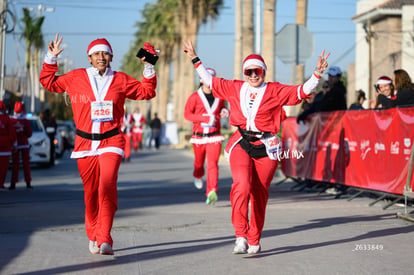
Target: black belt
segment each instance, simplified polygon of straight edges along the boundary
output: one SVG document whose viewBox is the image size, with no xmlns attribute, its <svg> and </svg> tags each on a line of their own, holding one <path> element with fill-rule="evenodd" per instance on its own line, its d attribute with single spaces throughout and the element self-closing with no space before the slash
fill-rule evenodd
<svg viewBox="0 0 414 275">
<path fill-rule="evenodd" d="M 193 135 L 201 137 L 208 137 L 218 135 L 220 135 L 220 132 L 218 131 L 214 131 L 216 132 L 208 133 L 193 133 Z"/>
<path fill-rule="evenodd" d="M 99 133 L 89 133 L 76 129 L 76 135 L 77 135 L 83 138 L 91 140 L 103 140 L 119 134 L 120 133 L 118 128 L 115 128 L 111 130 L 101 134 Z"/>
</svg>

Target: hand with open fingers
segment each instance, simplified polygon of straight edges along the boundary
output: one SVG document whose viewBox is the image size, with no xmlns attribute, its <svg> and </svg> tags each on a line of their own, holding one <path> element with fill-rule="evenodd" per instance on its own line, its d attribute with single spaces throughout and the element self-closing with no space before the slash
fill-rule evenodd
<svg viewBox="0 0 414 275">
<path fill-rule="evenodd" d="M 48 47 L 48 52 L 54 56 L 58 56 L 63 50 L 64 49 L 59 49 L 60 45 L 62 41 L 63 37 L 60 37 L 59 39 L 59 35 L 60 34 L 56 33 L 55 39 L 49 42 Z"/>
<path fill-rule="evenodd" d="M 194 49 L 192 42 L 190 40 L 188 41 L 183 41 L 183 46 L 184 44 L 183 50 L 187 55 L 188 57 L 192 59 L 196 57 L 197 57 L 197 56 Z"/>
<path fill-rule="evenodd" d="M 327 60 L 330 54 L 330 52 L 327 53 L 325 57 L 325 50 L 323 50 L 321 54 L 318 58 L 317 67 L 316 65 L 316 70 L 320 73 L 322 73 L 327 69 L 328 65 Z"/>
</svg>

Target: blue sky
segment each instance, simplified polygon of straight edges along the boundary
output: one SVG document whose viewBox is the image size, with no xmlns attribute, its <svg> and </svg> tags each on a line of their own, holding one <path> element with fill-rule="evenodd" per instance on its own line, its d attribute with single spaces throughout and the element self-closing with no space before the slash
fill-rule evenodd
<svg viewBox="0 0 414 275">
<path fill-rule="evenodd" d="M 119 70 L 120 64 L 134 38 L 134 33 L 138 30 L 135 26 L 136 22 L 141 20 L 141 11 L 146 3 L 154 1 L 128 0 L 115 1 L 111 0 L 73 0 L 69 1 L 49 0 L 37 1 L 31 0 L 9 1 L 9 9 L 17 15 L 18 20 L 15 32 L 6 35 L 6 69 L 8 74 L 15 72 L 24 65 L 25 60 L 24 51 L 24 41 L 19 38 L 22 30 L 21 17 L 23 7 L 34 8 L 33 15 L 38 15 L 37 7 L 41 2 L 45 8 L 54 8 L 54 12 L 42 12 L 46 18 L 43 27 L 43 31 L 46 43 L 54 38 L 56 31 L 64 36 L 64 51 L 60 58 L 67 58 L 70 69 L 89 66 L 86 54 L 86 49 L 89 42 L 99 37 L 104 37 L 109 40 L 114 51 L 114 59 L 112 66 L 115 70 Z M 355 25 L 350 18 L 355 15 L 357 0 L 308 0 L 308 18 L 307 27 L 314 35 L 314 55 L 305 63 L 305 74 L 309 76 L 316 64 L 317 57 L 323 49 L 332 52 L 329 61 L 330 65 L 339 65 L 345 72 L 349 63 L 354 63 L 356 43 L 363 43 L 363 41 L 355 42 Z M 234 0 L 224 0 L 225 8 L 221 10 L 218 20 L 209 22 L 200 29 L 198 40 L 197 52 L 207 66 L 214 67 L 220 76 L 227 78 L 233 78 L 234 26 Z M 277 0 L 276 34 L 286 24 L 291 24 L 295 22 L 296 0 Z M 292 78 L 292 65 L 283 64 L 277 57 L 276 68 L 276 80 L 290 85 Z"/>
</svg>

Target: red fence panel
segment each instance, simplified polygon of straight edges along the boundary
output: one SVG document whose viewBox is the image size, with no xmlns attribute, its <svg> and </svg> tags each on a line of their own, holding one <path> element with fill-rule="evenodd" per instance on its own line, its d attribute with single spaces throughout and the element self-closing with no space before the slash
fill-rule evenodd
<svg viewBox="0 0 414 275">
<path fill-rule="evenodd" d="M 414 141 L 414 107 L 407 108 L 396 108 L 384 110 L 340 111 L 313 114 L 307 124 L 297 124 L 296 118 L 288 118 L 283 122 L 282 129 L 283 152 L 280 157 L 282 165 L 282 170 L 286 176 L 304 178 L 319 181 L 338 183 L 356 187 L 398 194 L 402 194 L 406 183 L 412 146 Z M 414 186 L 414 178 L 410 184 Z"/>
</svg>

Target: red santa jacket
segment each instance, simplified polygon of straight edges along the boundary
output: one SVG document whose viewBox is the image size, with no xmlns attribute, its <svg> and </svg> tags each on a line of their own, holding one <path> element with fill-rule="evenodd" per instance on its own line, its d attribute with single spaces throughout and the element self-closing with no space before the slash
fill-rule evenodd
<svg viewBox="0 0 414 275">
<path fill-rule="evenodd" d="M 224 140 L 224 136 L 221 136 L 221 131 L 220 114 L 223 109 L 226 109 L 223 100 L 216 97 L 211 107 L 201 88 L 199 88 L 196 92 L 191 95 L 188 99 L 185 106 L 184 115 L 185 119 L 193 122 L 193 134 L 190 140 L 191 143 L 202 144 L 216 142 L 220 142 Z"/>
<path fill-rule="evenodd" d="M 3 156 L 10 156 L 13 145 L 17 145 L 16 140 L 16 136 L 14 128 L 10 118 L 7 114 L 5 114 L 0 111 L 0 157 Z"/>
<path fill-rule="evenodd" d="M 52 92 L 62 93 L 66 91 L 69 94 L 73 111 L 74 120 L 77 129 L 87 133 L 100 134 L 110 132 L 116 129 L 120 132 L 121 123 L 124 113 L 124 104 L 126 98 L 137 100 L 148 100 L 156 96 L 155 90 L 157 81 L 156 75 L 149 79 L 143 77 L 142 83 L 122 72 L 116 72 L 108 68 L 104 76 L 102 89 L 98 90 L 93 75 L 97 73 L 95 68 L 77 69 L 60 76 L 55 75 L 58 70 L 57 64 L 49 64 L 44 62 L 42 70 L 40 74 L 40 82 L 46 89 Z M 75 139 L 75 146 L 71 158 L 79 158 L 87 156 L 97 155 L 107 152 L 113 152 L 122 155 L 125 141 L 121 134 L 118 134 L 102 140 L 91 140 L 77 135 Z M 92 122 L 91 105 L 92 102 L 101 102 L 103 101 L 109 101 L 113 103 L 113 117 L 112 121 Z"/>
<path fill-rule="evenodd" d="M 19 116 L 13 117 L 11 119 L 12 123 L 16 133 L 17 139 L 17 149 L 23 149 L 30 148 L 30 145 L 28 140 L 32 135 L 32 128 L 29 120 L 24 117 L 26 116 L 22 115 L 17 115 Z"/>
<path fill-rule="evenodd" d="M 310 97 L 303 92 L 303 85 L 294 86 L 281 84 L 277 82 L 265 83 L 260 87 L 256 88 L 250 86 L 247 82 L 238 80 L 227 80 L 213 76 L 212 87 L 212 91 L 215 97 L 223 99 L 228 101 L 231 107 L 231 111 L 229 123 L 234 126 L 239 127 L 245 130 L 261 132 L 269 132 L 274 134 L 278 133 L 283 119 L 285 118 L 285 113 L 283 109 L 283 105 L 295 105 L 300 103 L 303 98 Z M 231 137 L 228 142 L 225 149 L 225 155 L 228 157 L 232 149 L 242 138 L 240 132 L 236 131 Z M 252 107 L 249 109 L 248 102 L 250 95 L 254 94 L 255 99 Z"/>
</svg>

